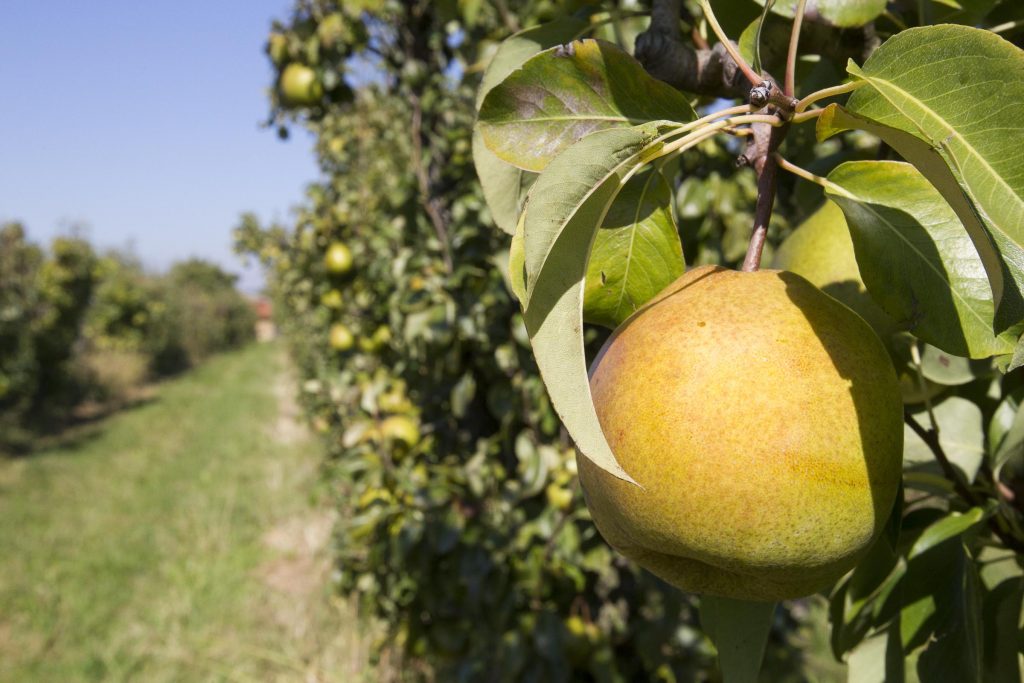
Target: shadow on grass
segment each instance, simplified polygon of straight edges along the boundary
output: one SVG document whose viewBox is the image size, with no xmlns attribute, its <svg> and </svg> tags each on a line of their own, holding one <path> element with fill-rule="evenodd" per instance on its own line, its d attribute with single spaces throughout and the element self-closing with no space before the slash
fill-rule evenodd
<svg viewBox="0 0 1024 683">
<path fill-rule="evenodd" d="M 127 413 L 159 401 L 159 397 L 153 388 L 149 387 L 145 392 L 135 397 L 115 402 L 85 404 L 78 407 L 68 415 L 35 420 L 27 426 L 17 426 L 0 430 L 0 459 L 13 459 L 30 457 L 42 451 L 59 450 L 71 455 L 100 436 L 106 427 L 108 418 L 116 414 Z"/>
</svg>

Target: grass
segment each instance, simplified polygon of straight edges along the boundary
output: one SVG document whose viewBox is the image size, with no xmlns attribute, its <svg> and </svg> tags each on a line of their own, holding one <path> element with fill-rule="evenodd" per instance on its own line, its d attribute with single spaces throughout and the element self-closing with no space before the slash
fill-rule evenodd
<svg viewBox="0 0 1024 683">
<path fill-rule="evenodd" d="M 28 458 L 0 463 L 0 681 L 275 681 L 358 680 L 364 676 L 365 649 L 350 608 L 330 596 L 324 547 L 331 518 L 311 502 L 320 450 L 286 415 L 292 383 L 283 377 L 282 353 L 266 343 L 216 358 L 188 375 L 160 386 L 154 400 L 118 414 Z"/>
</svg>

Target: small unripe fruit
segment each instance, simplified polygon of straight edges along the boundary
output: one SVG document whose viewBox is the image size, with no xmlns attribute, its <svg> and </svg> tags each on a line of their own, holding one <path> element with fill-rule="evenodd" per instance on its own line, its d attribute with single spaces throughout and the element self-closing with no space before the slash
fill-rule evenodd
<svg viewBox="0 0 1024 683">
<path fill-rule="evenodd" d="M 344 325 L 340 323 L 334 323 L 329 330 L 329 342 L 331 347 L 337 351 L 348 351 L 354 346 L 354 338 L 350 330 Z"/>
<path fill-rule="evenodd" d="M 280 77 L 279 90 L 282 103 L 290 107 L 301 107 L 312 106 L 321 102 L 323 95 L 323 87 L 315 71 L 309 67 L 298 63 L 291 63 L 285 68 Z"/>
<path fill-rule="evenodd" d="M 378 407 L 381 411 L 388 412 L 406 412 L 412 410 L 412 405 L 401 389 L 395 388 L 380 395 L 377 400 Z"/>
<path fill-rule="evenodd" d="M 329 247 L 325 255 L 324 261 L 325 267 L 329 273 L 337 275 L 343 275 L 347 273 L 352 269 L 353 259 L 350 249 L 344 244 L 340 242 L 333 242 Z"/>
<path fill-rule="evenodd" d="M 272 33 L 269 38 L 267 46 L 267 52 L 275 66 L 281 66 L 286 60 L 288 56 L 288 41 L 285 35 L 278 33 Z"/>
<path fill-rule="evenodd" d="M 382 325 L 377 328 L 371 337 L 362 337 L 359 341 L 360 349 L 367 353 L 374 353 L 382 349 L 391 339 L 390 330 L 387 326 Z"/>
<path fill-rule="evenodd" d="M 341 292 L 336 289 L 332 289 L 322 296 L 321 303 L 328 308 L 337 309 L 341 308 L 343 304 L 343 298 Z"/>
<path fill-rule="evenodd" d="M 322 46 L 330 48 L 334 47 L 341 42 L 345 35 L 345 26 L 343 18 L 340 14 L 331 14 L 324 18 L 317 27 L 317 35 Z"/>
<path fill-rule="evenodd" d="M 550 483 L 545 490 L 545 494 L 549 505 L 558 510 L 564 510 L 568 509 L 572 501 L 573 496 L 572 491 L 567 488 L 560 486 L 556 483 Z"/>
</svg>

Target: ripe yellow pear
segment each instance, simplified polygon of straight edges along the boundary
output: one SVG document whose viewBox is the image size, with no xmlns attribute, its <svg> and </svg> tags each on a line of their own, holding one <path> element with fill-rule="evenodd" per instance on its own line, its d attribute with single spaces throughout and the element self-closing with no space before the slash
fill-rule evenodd
<svg viewBox="0 0 1024 683">
<path fill-rule="evenodd" d="M 610 338 L 591 367 L 591 390 L 602 429 L 617 459 L 640 486 L 620 480 L 578 455 L 579 475 L 594 522 L 608 543 L 653 573 L 684 590 L 739 599 L 773 601 L 806 595 L 824 588 L 854 566 L 883 527 L 894 501 L 901 475 L 902 405 L 896 376 L 885 348 L 862 318 L 797 275 L 778 271 L 739 272 L 708 266 L 687 272 L 620 326 Z"/>
</svg>

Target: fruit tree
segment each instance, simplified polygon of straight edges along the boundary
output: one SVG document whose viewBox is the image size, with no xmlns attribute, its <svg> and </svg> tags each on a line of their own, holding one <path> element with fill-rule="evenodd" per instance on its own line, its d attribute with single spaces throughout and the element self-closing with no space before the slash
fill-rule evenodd
<svg viewBox="0 0 1024 683">
<path fill-rule="evenodd" d="M 303 403 L 328 449 L 343 519 L 337 535 L 340 586 L 386 623 L 411 676 L 459 680 L 672 680 L 807 680 L 1019 681 L 1018 637 L 1024 591 L 1024 414 L 1019 366 L 1024 363 L 1024 7 L 1007 0 L 956 2 L 853 0 L 687 0 L 484 3 L 301 0 L 287 23 L 275 24 L 267 49 L 276 69 L 271 122 L 283 129 L 297 122 L 314 132 L 323 179 L 313 185 L 293 227 L 241 224 L 238 245 L 265 260 L 301 376 Z M 311 71 L 302 99 L 283 92 L 284 74 Z"/>
</svg>

